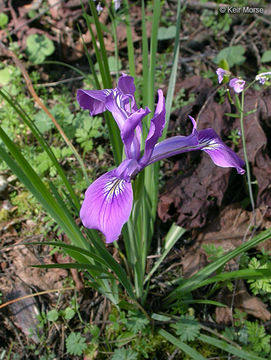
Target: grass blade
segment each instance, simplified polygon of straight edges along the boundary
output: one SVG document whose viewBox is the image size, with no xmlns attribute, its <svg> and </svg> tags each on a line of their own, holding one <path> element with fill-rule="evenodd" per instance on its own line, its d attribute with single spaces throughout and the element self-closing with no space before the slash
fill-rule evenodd
<svg viewBox="0 0 271 360">
<path fill-rule="evenodd" d="M 178 65 L 179 60 L 180 38 L 181 15 L 182 13 L 181 4 L 181 0 L 178 0 L 177 14 L 176 31 L 174 49 L 173 57 L 173 61 L 168 87 L 166 99 L 166 121 L 162 137 L 161 137 L 160 141 L 164 139 L 166 137 L 168 126 L 171 110 L 174 93 L 175 86 L 176 82 Z"/>
<path fill-rule="evenodd" d="M 220 340 L 216 338 L 205 335 L 200 335 L 198 339 L 199 340 L 206 343 L 221 349 L 242 359 L 249 360 L 264 360 L 264 358 L 262 358 L 249 352 L 243 350 L 227 343 L 227 342 Z"/>
<path fill-rule="evenodd" d="M 66 176 L 61 166 L 55 156 L 50 147 L 43 138 L 41 134 L 33 122 L 19 105 L 11 97 L 11 96 L 0 89 L 0 94 L 3 98 L 5 100 L 9 103 L 28 127 L 29 127 L 31 131 L 43 149 L 45 151 L 55 167 L 57 172 L 61 178 L 69 193 L 75 205 L 77 210 L 79 211 L 80 205 L 78 198 L 75 193 Z"/>
<path fill-rule="evenodd" d="M 182 350 L 185 354 L 191 357 L 192 359 L 197 360 L 206 360 L 206 358 L 202 356 L 202 355 L 185 343 L 183 342 L 179 339 L 172 335 L 168 332 L 162 329 L 161 329 L 157 332 L 162 336 L 168 341 L 174 345 L 178 348 Z"/>
<path fill-rule="evenodd" d="M 174 290 L 169 294 L 166 300 L 169 303 L 177 299 L 178 295 L 177 294 L 181 292 L 183 294 L 189 292 L 193 289 L 200 287 L 202 282 L 216 271 L 223 266 L 229 261 L 235 257 L 245 252 L 271 237 L 271 227 L 251 239 L 240 246 L 236 249 L 229 252 L 212 263 L 208 265 L 201 270 L 193 276 L 186 280 L 182 280 L 182 283 Z"/>
<path fill-rule="evenodd" d="M 135 58 L 133 41 L 132 34 L 131 21 L 130 23 L 129 7 L 128 0 L 125 0 L 124 3 L 125 7 L 126 27 L 127 41 L 128 53 L 129 67 L 130 75 L 134 77 L 136 76 L 135 65 Z"/>
<path fill-rule="evenodd" d="M 158 268 L 169 252 L 176 243 L 186 231 L 185 229 L 173 223 L 165 238 L 165 243 L 163 251 L 161 256 L 157 261 L 145 279 L 144 282 L 145 284 L 150 279 L 153 274 Z"/>
</svg>

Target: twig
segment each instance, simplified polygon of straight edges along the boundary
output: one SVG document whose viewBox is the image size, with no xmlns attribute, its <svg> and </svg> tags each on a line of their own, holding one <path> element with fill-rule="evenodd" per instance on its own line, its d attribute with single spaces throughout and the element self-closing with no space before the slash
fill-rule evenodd
<svg viewBox="0 0 271 360">
<path fill-rule="evenodd" d="M 172 353 L 168 359 L 169 360 L 173 360 L 178 353 L 179 353 L 179 349 L 175 349 L 173 353 Z"/>
<path fill-rule="evenodd" d="M 61 84 L 70 82 L 84 79 L 84 76 L 78 76 L 80 77 L 75 77 L 67 79 L 64 79 L 59 81 L 48 83 L 37 84 L 34 86 L 39 87 L 49 87 L 56 86 Z"/>
<path fill-rule="evenodd" d="M 233 44 L 235 44 L 239 43 L 240 40 L 253 28 L 257 21 L 257 19 L 255 19 L 240 35 L 238 38 L 235 38 L 237 39 L 233 41 Z"/>
<path fill-rule="evenodd" d="M 1 309 L 7 306 L 22 300 L 33 297 L 43 295 L 50 293 L 64 291 L 70 290 L 74 290 L 77 288 L 75 287 L 68 287 L 66 288 L 62 288 L 52 289 L 35 293 L 33 294 L 25 295 L 25 296 L 10 300 L 0 305 L 0 309 Z"/>
</svg>

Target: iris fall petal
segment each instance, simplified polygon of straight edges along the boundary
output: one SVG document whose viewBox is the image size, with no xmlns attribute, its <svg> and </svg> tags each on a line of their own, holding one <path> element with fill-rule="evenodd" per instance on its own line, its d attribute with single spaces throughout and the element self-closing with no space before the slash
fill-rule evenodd
<svg viewBox="0 0 271 360">
<path fill-rule="evenodd" d="M 123 226 L 128 220 L 131 212 L 133 200 L 133 192 L 131 183 L 122 179 L 116 178 L 116 169 L 113 170 L 108 172 L 100 177 L 90 185 L 85 194 L 85 198 L 82 205 L 80 213 L 80 217 L 84 226 L 90 229 L 96 229 L 100 231 L 105 235 L 107 243 L 111 243 L 119 238 Z"/>
</svg>

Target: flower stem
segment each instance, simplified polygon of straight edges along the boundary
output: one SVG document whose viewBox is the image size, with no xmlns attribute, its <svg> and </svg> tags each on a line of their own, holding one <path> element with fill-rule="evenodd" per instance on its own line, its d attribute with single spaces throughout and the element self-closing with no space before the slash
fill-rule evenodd
<svg viewBox="0 0 271 360">
<path fill-rule="evenodd" d="M 243 91 L 241 95 L 241 99 L 240 116 L 240 121 L 241 133 L 243 149 L 245 162 L 246 164 L 247 175 L 247 179 L 249 194 L 251 205 L 253 213 L 254 213 L 255 209 L 255 205 L 252 188 L 251 180 L 251 176 L 249 163 L 247 153 L 246 142 L 245 138 L 244 123 L 244 99 L 245 91 Z"/>
</svg>

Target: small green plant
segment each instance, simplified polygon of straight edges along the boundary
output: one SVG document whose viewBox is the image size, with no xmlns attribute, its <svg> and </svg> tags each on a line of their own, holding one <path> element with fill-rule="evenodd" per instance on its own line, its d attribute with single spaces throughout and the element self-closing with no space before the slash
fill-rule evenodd
<svg viewBox="0 0 271 360">
<path fill-rule="evenodd" d="M 0 28 L 3 29 L 5 28 L 8 23 L 8 16 L 4 13 L 0 13 Z"/>
<path fill-rule="evenodd" d="M 185 342 L 194 341 L 198 336 L 200 332 L 200 325 L 196 319 L 195 320 L 194 316 L 187 315 L 185 316 L 181 316 L 180 320 L 176 323 L 172 325 L 171 326 L 175 329 L 176 333 L 183 342 Z"/>
<path fill-rule="evenodd" d="M 112 355 L 111 360 L 137 360 L 138 358 L 138 354 L 132 350 L 128 349 L 120 348 L 122 349 L 116 349 L 114 352 L 113 357 Z"/>
<path fill-rule="evenodd" d="M 232 23 L 232 17 L 228 14 L 223 14 L 223 16 L 219 16 L 214 13 L 213 11 L 205 9 L 202 13 L 201 20 L 204 26 L 211 29 L 214 34 L 214 35 L 217 39 L 229 31 Z"/>
<path fill-rule="evenodd" d="M 84 151 L 84 153 L 93 149 L 93 139 L 96 138 L 101 137 L 102 135 L 103 128 L 102 124 L 102 120 L 100 117 L 96 117 L 90 120 L 89 117 L 84 117 L 82 126 L 76 130 L 75 135 L 76 140 L 80 145 Z"/>
<path fill-rule="evenodd" d="M 216 246 L 213 244 L 203 244 L 203 249 L 206 253 L 209 261 L 214 261 L 223 256 L 224 252 L 224 250 L 222 246 Z"/>
<path fill-rule="evenodd" d="M 38 174 L 42 176 L 43 175 L 47 172 L 49 171 L 50 177 L 55 177 L 57 174 L 56 170 L 53 166 L 51 159 L 50 159 L 45 151 L 42 152 L 36 156 L 35 156 L 33 160 L 35 165 L 34 165 L 36 169 Z M 68 157 L 72 155 L 72 153 L 71 149 L 66 146 L 62 148 L 52 146 L 51 149 L 53 152 L 58 161 L 60 162 Z"/>
<path fill-rule="evenodd" d="M 270 355 L 270 342 L 271 336 L 266 334 L 265 330 L 263 325 L 259 325 L 256 321 L 254 322 L 246 321 L 246 325 L 248 336 L 248 341 L 250 345 L 247 347 L 260 355 Z"/>
<path fill-rule="evenodd" d="M 219 64 L 223 61 L 226 61 L 229 67 L 230 68 L 231 68 L 235 65 L 239 65 L 243 63 L 247 59 L 243 56 L 245 52 L 245 48 L 244 47 L 240 45 L 235 45 L 237 46 L 233 46 L 227 47 L 222 49 L 214 59 L 215 64 Z"/>
<path fill-rule="evenodd" d="M 158 30 L 158 40 L 164 40 L 173 39 L 175 38 L 176 30 L 176 26 L 174 25 L 172 25 L 168 27 L 160 27 Z"/>
<path fill-rule="evenodd" d="M 28 37 L 26 41 L 27 46 L 26 50 L 28 57 L 29 55 L 29 60 L 35 64 L 39 64 L 43 62 L 48 56 L 52 55 L 55 49 L 54 44 L 49 38 L 42 34 L 41 35 L 37 34 L 33 34 L 29 36 Z"/>
<path fill-rule="evenodd" d="M 232 142 L 233 144 L 237 146 L 239 143 L 239 141 L 241 138 L 240 130 L 238 129 L 233 129 L 228 137 Z"/>
<path fill-rule="evenodd" d="M 265 278 L 261 279 L 252 280 L 254 279 L 252 279 L 247 281 L 250 285 L 250 289 L 254 295 L 258 295 L 258 294 L 262 295 L 271 294 L 271 279 L 269 278 Z M 268 261 L 267 261 L 263 258 L 258 259 L 255 257 L 253 257 L 248 264 L 249 269 L 266 269 L 271 268 L 271 264 L 270 260 Z"/>
<path fill-rule="evenodd" d="M 195 101 L 195 94 L 191 92 L 187 98 L 186 92 L 184 88 L 181 88 L 179 92 L 177 94 L 173 101 L 172 110 L 173 111 L 174 111 L 191 103 Z"/>
<path fill-rule="evenodd" d="M 86 351 L 87 347 L 87 346 L 85 338 L 79 333 L 72 332 L 66 339 L 66 348 L 68 353 L 72 355 L 82 355 L 85 349 Z"/>
<path fill-rule="evenodd" d="M 271 62 L 271 50 L 266 50 L 263 54 L 261 60 L 262 63 L 266 63 Z"/>
</svg>

